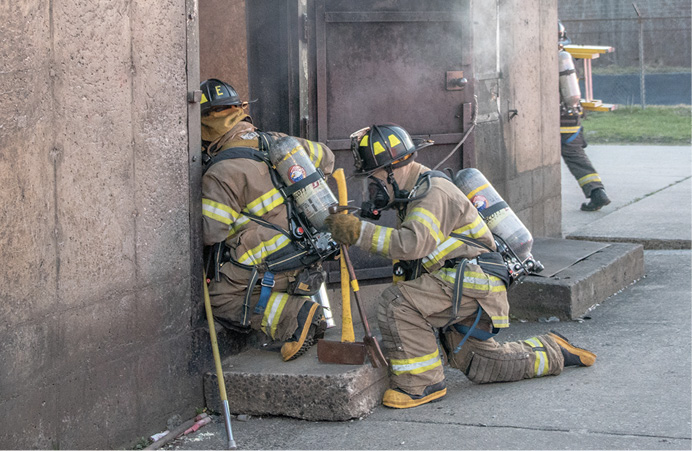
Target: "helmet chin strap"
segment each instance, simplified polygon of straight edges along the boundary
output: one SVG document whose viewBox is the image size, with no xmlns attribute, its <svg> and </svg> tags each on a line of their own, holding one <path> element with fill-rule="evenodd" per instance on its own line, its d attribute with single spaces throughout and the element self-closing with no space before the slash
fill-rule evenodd
<svg viewBox="0 0 692 451">
<path fill-rule="evenodd" d="M 394 176 L 392 166 L 386 167 L 387 173 L 387 183 L 393 187 L 393 197 L 388 204 L 382 209 L 385 210 L 391 208 L 396 208 L 399 216 L 403 220 L 402 216 L 405 214 L 406 206 L 410 201 L 409 196 L 409 192 L 405 190 L 401 190 Z"/>
</svg>

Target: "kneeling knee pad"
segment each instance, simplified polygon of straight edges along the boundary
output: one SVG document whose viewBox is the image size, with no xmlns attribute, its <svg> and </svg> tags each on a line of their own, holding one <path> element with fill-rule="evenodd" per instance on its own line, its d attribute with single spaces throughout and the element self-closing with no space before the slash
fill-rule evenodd
<svg viewBox="0 0 692 451">
<path fill-rule="evenodd" d="M 527 371 L 531 364 L 529 355 L 525 353 L 512 353 L 492 352 L 474 351 L 472 350 L 467 357 L 462 359 L 467 363 L 464 368 L 460 368 L 471 381 L 479 384 L 495 382 L 508 382 L 520 380 L 526 377 Z"/>
</svg>

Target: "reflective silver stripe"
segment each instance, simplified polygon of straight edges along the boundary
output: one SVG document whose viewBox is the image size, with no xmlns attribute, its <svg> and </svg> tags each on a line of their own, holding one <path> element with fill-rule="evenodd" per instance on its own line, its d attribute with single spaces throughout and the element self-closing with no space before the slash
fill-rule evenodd
<svg viewBox="0 0 692 451">
<path fill-rule="evenodd" d="M 534 371 L 535 377 L 539 377 L 545 375 L 548 369 L 548 363 L 547 354 L 544 350 L 536 349 L 537 348 L 545 348 L 541 341 L 537 337 L 533 337 L 524 341 L 532 347 L 534 351 L 536 358 L 534 366 Z"/>
<path fill-rule="evenodd" d="M 391 369 L 394 374 L 397 375 L 405 373 L 414 374 L 419 374 L 433 369 L 441 365 L 441 360 L 439 356 L 439 350 L 434 351 L 436 352 L 420 357 L 411 359 L 391 359 Z"/>
<path fill-rule="evenodd" d="M 464 236 L 469 236 L 473 238 L 480 238 L 488 232 L 487 226 L 480 216 L 477 216 L 475 220 L 472 223 L 453 231 Z"/>
<path fill-rule="evenodd" d="M 239 214 L 226 205 L 204 198 L 202 202 L 203 215 L 220 222 L 226 225 L 230 225 L 239 218 Z"/>
<path fill-rule="evenodd" d="M 252 202 L 246 207 L 246 211 L 258 216 L 262 216 L 277 206 L 283 204 L 283 197 L 275 188 Z"/>
<path fill-rule="evenodd" d="M 267 241 L 262 242 L 254 248 L 247 251 L 239 258 L 239 263 L 247 265 L 256 265 L 260 263 L 269 255 L 275 252 L 289 244 L 290 238 L 282 234 L 278 234 L 271 239 Z"/>
<path fill-rule="evenodd" d="M 592 173 L 592 174 L 588 174 L 582 177 L 578 180 L 579 186 L 582 187 L 587 184 L 593 182 L 601 182 L 601 179 L 598 173 Z"/>
<path fill-rule="evenodd" d="M 407 215 L 406 220 L 416 221 L 425 225 L 428 229 L 431 235 L 436 240 L 436 244 L 440 244 L 444 238 L 440 230 L 439 220 L 433 216 L 431 212 L 419 207 L 416 207 Z"/>
<path fill-rule="evenodd" d="M 423 258 L 422 263 L 425 268 L 429 267 L 440 261 L 443 261 L 448 254 L 459 247 L 464 243 L 455 238 L 450 237 L 441 243 L 432 253 L 427 256 Z"/>
<path fill-rule="evenodd" d="M 272 293 L 264 312 L 261 327 L 264 332 L 272 338 L 275 338 L 276 329 L 282 312 L 290 295 L 283 293 Z"/>
<path fill-rule="evenodd" d="M 371 251 L 377 253 L 387 255 L 389 251 L 392 229 L 387 227 L 375 226 L 375 231 L 374 229 Z"/>
</svg>

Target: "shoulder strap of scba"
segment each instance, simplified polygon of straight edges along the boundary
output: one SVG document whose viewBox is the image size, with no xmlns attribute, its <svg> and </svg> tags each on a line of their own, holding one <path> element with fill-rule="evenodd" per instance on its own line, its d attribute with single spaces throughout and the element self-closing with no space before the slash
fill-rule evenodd
<svg viewBox="0 0 692 451">
<path fill-rule="evenodd" d="M 249 159 L 266 163 L 271 169 L 271 163 L 267 155 L 264 154 L 256 149 L 249 147 L 231 147 L 221 151 L 209 160 L 203 168 L 203 172 L 205 173 L 215 164 L 221 161 L 232 159 Z"/>
</svg>

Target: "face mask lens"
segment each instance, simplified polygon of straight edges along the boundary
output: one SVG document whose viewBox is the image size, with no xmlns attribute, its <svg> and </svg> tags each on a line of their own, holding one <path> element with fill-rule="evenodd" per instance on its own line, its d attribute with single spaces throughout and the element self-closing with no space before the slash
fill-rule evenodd
<svg viewBox="0 0 692 451">
<path fill-rule="evenodd" d="M 389 195 L 386 189 L 383 184 L 380 180 L 371 178 L 371 182 L 368 186 L 369 198 L 373 205 L 377 208 L 381 209 L 387 206 L 390 202 Z"/>
</svg>

